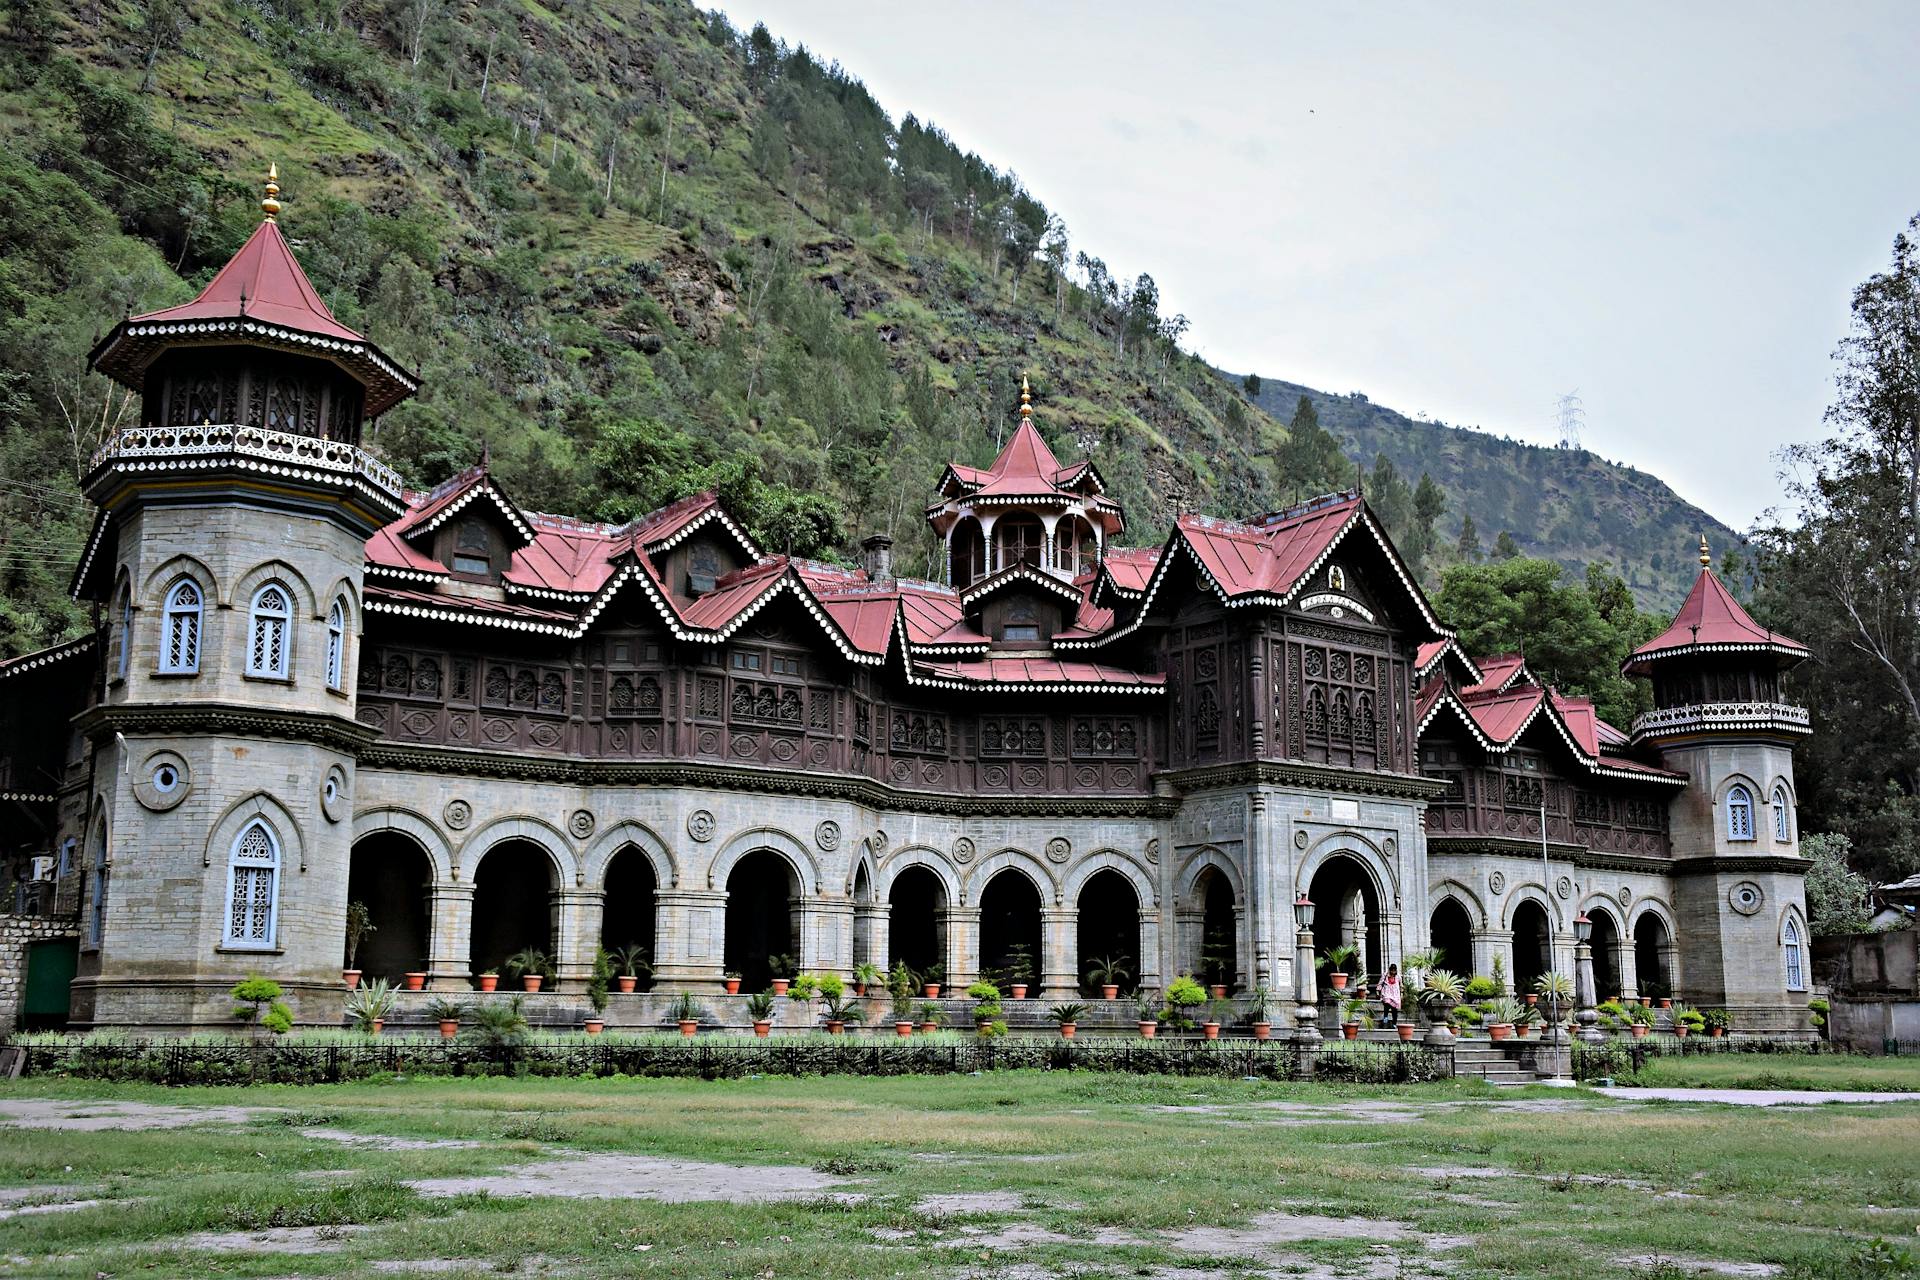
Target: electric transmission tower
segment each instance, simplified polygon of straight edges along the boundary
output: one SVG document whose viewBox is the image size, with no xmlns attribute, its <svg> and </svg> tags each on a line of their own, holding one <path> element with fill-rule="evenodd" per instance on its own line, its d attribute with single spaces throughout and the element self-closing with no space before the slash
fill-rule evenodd
<svg viewBox="0 0 1920 1280">
<path fill-rule="evenodd" d="M 1577 389 L 1559 397 L 1557 401 L 1558 448 L 1576 451 L 1582 447 L 1581 437 L 1585 424 L 1585 411 Z"/>
</svg>

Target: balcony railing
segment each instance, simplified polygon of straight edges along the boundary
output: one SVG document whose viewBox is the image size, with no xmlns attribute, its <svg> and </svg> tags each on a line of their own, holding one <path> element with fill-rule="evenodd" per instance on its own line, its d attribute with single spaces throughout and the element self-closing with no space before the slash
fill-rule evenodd
<svg viewBox="0 0 1920 1280">
<path fill-rule="evenodd" d="M 221 455 L 233 455 L 360 479 L 398 501 L 404 484 L 399 474 L 355 445 L 340 441 L 244 425 L 205 424 L 197 426 L 160 427 L 151 426 L 124 428 L 92 455 L 93 468 L 111 461 L 139 464 L 148 458 L 163 466 L 167 460 L 178 459 L 191 465 L 191 460 Z"/>
<path fill-rule="evenodd" d="M 1726 702 L 1693 704 L 1656 710 L 1636 717 L 1632 726 L 1632 736 L 1636 738 L 1700 731 L 1771 730 L 1798 733 L 1810 733 L 1810 715 L 1806 708 L 1783 703 L 1765 702 Z"/>
</svg>

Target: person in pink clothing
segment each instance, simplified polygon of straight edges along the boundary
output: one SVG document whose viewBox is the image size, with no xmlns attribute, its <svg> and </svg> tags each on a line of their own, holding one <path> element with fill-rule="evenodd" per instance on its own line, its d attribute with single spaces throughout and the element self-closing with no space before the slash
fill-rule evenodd
<svg viewBox="0 0 1920 1280">
<path fill-rule="evenodd" d="M 1402 1004 L 1402 992 L 1397 964 L 1390 964 L 1385 976 L 1380 985 L 1379 996 L 1384 1008 L 1384 1024 L 1390 1027 L 1397 1026 Z"/>
</svg>

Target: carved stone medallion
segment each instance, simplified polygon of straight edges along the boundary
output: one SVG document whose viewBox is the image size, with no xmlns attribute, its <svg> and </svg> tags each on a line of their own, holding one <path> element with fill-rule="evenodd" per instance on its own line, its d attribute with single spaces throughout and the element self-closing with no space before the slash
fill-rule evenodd
<svg viewBox="0 0 1920 1280">
<path fill-rule="evenodd" d="M 1573 891 L 1573 884 L 1570 878 L 1563 875 L 1556 881 L 1555 890 L 1558 896 L 1564 900 L 1570 898 Z"/>
<path fill-rule="evenodd" d="M 1045 853 L 1048 860 L 1057 864 L 1065 863 L 1071 855 L 1071 843 L 1063 837 L 1056 837 L 1048 841 L 1045 849 Z"/>
<path fill-rule="evenodd" d="M 1309 836 L 1307 832 L 1303 830 L 1294 832 L 1293 841 L 1296 848 L 1304 850 L 1307 846 L 1309 842 Z"/>
<path fill-rule="evenodd" d="M 831 820 L 824 820 L 817 824 L 815 834 L 816 844 L 822 851 L 831 852 L 837 850 L 841 843 L 842 833 L 838 823 Z"/>
<path fill-rule="evenodd" d="M 585 809 L 574 810 L 569 818 L 568 829 L 575 838 L 584 839 L 592 835 L 596 825 L 596 820 L 593 814 Z"/>
<path fill-rule="evenodd" d="M 716 824 L 714 816 L 709 810 L 699 809 L 689 814 L 686 824 L 688 835 L 698 842 L 709 842 L 714 837 Z"/>
<path fill-rule="evenodd" d="M 956 839 L 953 846 L 953 856 L 956 862 L 964 865 L 969 863 L 976 857 L 976 844 L 970 837 L 962 836 Z"/>
<path fill-rule="evenodd" d="M 1151 865 L 1158 865 L 1160 858 L 1160 843 L 1157 837 L 1147 841 L 1144 855 L 1147 862 Z"/>
<path fill-rule="evenodd" d="M 1728 895 L 1728 902 L 1736 912 L 1746 916 L 1754 915 L 1759 911 L 1764 903 L 1764 894 L 1760 886 L 1752 881 L 1743 881 L 1731 886 Z"/>
<path fill-rule="evenodd" d="M 448 802 L 443 811 L 443 818 L 447 826 L 455 830 L 463 830 L 471 823 L 472 811 L 469 803 L 460 799 L 455 799 Z"/>
<path fill-rule="evenodd" d="M 1496 894 L 1503 892 L 1506 881 L 1503 872 L 1496 870 L 1489 874 L 1489 886 L 1491 891 Z"/>
</svg>

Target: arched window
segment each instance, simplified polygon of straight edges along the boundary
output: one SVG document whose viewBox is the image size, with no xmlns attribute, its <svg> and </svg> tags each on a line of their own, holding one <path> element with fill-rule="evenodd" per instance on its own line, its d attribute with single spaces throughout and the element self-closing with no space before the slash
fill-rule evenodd
<svg viewBox="0 0 1920 1280">
<path fill-rule="evenodd" d="M 1752 841 L 1755 837 L 1753 814 L 1753 796 L 1746 786 L 1737 783 L 1728 791 L 1726 805 L 1727 838 L 1733 841 Z"/>
<path fill-rule="evenodd" d="M 327 621 L 327 640 L 325 674 L 327 687 L 336 690 L 343 689 L 346 608 L 344 599 L 336 599 L 330 610 Z"/>
<path fill-rule="evenodd" d="M 1798 924 L 1791 916 L 1787 918 L 1782 937 L 1786 974 L 1786 985 L 1789 990 L 1800 991 L 1805 989 L 1805 961 L 1803 944 Z"/>
<path fill-rule="evenodd" d="M 166 673 L 183 674 L 197 674 L 203 601 L 200 585 L 191 578 L 181 578 L 166 594 L 163 611 L 163 638 L 159 670 Z"/>
<path fill-rule="evenodd" d="M 291 603 L 288 591 L 277 583 L 268 583 L 256 592 L 252 600 L 248 668 L 249 675 L 279 678 L 288 674 L 288 629 L 291 612 Z"/>
<path fill-rule="evenodd" d="M 107 830 L 104 820 L 96 827 L 92 853 L 92 889 L 88 922 L 88 941 L 91 946 L 100 947 L 103 937 L 109 878 Z"/>
<path fill-rule="evenodd" d="M 1783 786 L 1777 784 L 1772 794 L 1773 826 L 1775 841 L 1786 842 L 1791 840 L 1792 825 L 1789 799 Z"/>
<path fill-rule="evenodd" d="M 277 887 L 280 852 L 277 838 L 265 822 L 256 818 L 243 829 L 232 845 L 229 862 L 228 905 L 223 945 L 232 948 L 272 949 L 276 939 Z"/>
<path fill-rule="evenodd" d="M 116 657 L 115 669 L 117 677 L 124 679 L 129 672 L 132 644 L 132 633 L 133 615 L 131 589 L 129 584 L 123 583 L 120 591 L 118 612 L 119 622 L 119 645 Z"/>
</svg>

